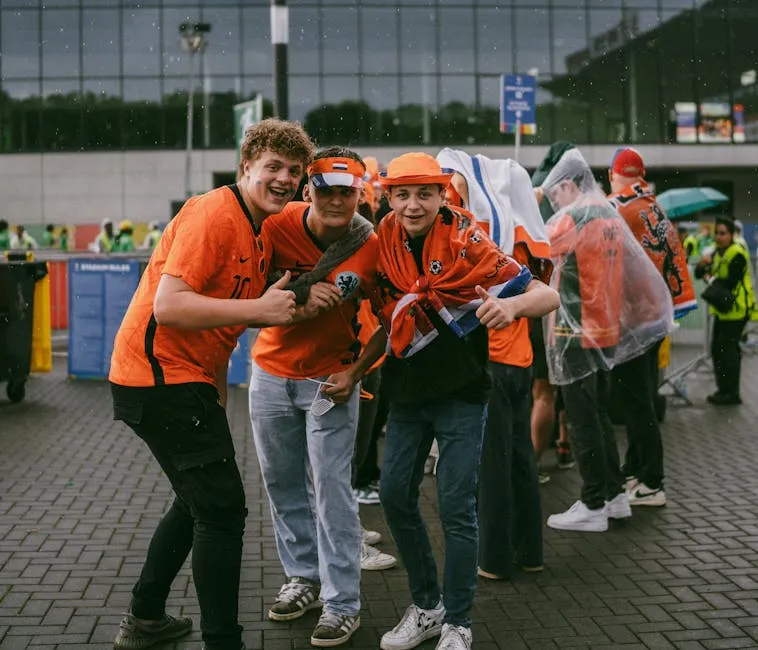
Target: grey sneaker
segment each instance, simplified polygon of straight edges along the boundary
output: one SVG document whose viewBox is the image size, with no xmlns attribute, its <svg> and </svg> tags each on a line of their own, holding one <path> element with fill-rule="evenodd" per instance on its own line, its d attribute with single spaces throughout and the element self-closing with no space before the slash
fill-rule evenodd
<svg viewBox="0 0 758 650">
<path fill-rule="evenodd" d="M 161 620 L 154 621 L 136 618 L 133 614 L 127 612 L 121 621 L 119 631 L 114 642 L 114 650 L 143 650 L 165 642 L 179 638 L 191 632 L 192 628 L 192 620 L 188 618 L 175 618 L 165 613 Z"/>
<path fill-rule="evenodd" d="M 355 631 L 359 629 L 360 625 L 360 615 L 350 616 L 337 614 L 329 611 L 324 611 L 321 615 L 310 639 L 312 645 L 316 647 L 333 647 L 341 645 L 349 640 Z"/>
<path fill-rule="evenodd" d="M 290 621 L 301 617 L 310 609 L 321 607 L 322 604 L 319 599 L 319 586 L 311 581 L 298 577 L 294 577 L 282 586 L 273 605 L 269 608 L 268 619 L 275 621 Z"/>
</svg>

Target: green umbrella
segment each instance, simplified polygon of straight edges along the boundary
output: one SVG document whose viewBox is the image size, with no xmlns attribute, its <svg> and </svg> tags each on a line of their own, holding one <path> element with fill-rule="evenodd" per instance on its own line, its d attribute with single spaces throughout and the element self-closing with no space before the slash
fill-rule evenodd
<svg viewBox="0 0 758 650">
<path fill-rule="evenodd" d="M 729 201 L 728 197 L 719 191 L 709 187 L 693 187 L 667 190 L 656 197 L 670 219 L 677 219 L 708 209 L 712 208 Z"/>
</svg>

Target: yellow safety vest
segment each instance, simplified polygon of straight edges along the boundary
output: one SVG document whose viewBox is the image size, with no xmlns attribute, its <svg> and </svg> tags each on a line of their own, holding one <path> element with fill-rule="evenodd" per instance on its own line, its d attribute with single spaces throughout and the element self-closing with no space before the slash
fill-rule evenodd
<svg viewBox="0 0 758 650">
<path fill-rule="evenodd" d="M 714 307 L 710 307 L 710 313 L 722 320 L 728 320 L 735 321 L 749 318 L 755 307 L 755 300 L 749 268 L 750 261 L 747 253 L 743 247 L 733 242 L 723 254 L 717 250 L 714 256 L 712 266 L 713 277 L 724 280 L 728 279 L 730 262 L 738 255 L 745 257 L 746 267 L 742 278 L 736 287 L 732 290 L 735 300 L 731 310 L 726 313 L 719 312 Z"/>
</svg>

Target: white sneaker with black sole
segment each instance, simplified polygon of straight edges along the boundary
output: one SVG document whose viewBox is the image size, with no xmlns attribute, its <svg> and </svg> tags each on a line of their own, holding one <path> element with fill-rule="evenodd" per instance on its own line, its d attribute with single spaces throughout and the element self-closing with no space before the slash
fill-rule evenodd
<svg viewBox="0 0 758 650">
<path fill-rule="evenodd" d="M 436 647 L 436 650 L 472 650 L 472 633 L 470 628 L 444 623 L 442 630 L 441 637 Z"/>
<path fill-rule="evenodd" d="M 360 626 L 360 616 L 341 615 L 330 611 L 323 611 L 310 639 L 311 645 L 318 647 L 335 647 L 347 642 L 353 634 Z"/>
<path fill-rule="evenodd" d="M 392 568 L 398 563 L 394 556 L 383 552 L 370 545 L 363 543 L 361 546 L 361 569 L 364 571 L 377 571 Z"/>
<path fill-rule="evenodd" d="M 606 502 L 606 512 L 609 519 L 624 519 L 632 516 L 632 511 L 629 502 L 629 498 L 626 492 L 621 492 L 611 500 Z"/>
<path fill-rule="evenodd" d="M 662 486 L 656 489 L 650 488 L 643 483 L 639 483 L 633 490 L 628 493 L 629 502 L 631 506 L 646 506 L 661 507 L 666 505 L 666 496 Z"/>
<path fill-rule="evenodd" d="M 408 607 L 400 621 L 392 630 L 384 634 L 380 643 L 381 650 L 411 650 L 425 641 L 441 634 L 445 615 L 445 609 L 441 599 L 437 606 L 432 609 L 422 609 L 413 604 Z"/>
<path fill-rule="evenodd" d="M 319 598 L 320 587 L 315 583 L 300 577 L 293 577 L 281 587 L 274 604 L 269 608 L 268 618 L 273 621 L 290 621 L 301 617 L 311 609 L 323 606 Z"/>
<path fill-rule="evenodd" d="M 553 529 L 584 532 L 605 532 L 608 528 L 608 517 L 605 506 L 597 509 L 590 509 L 579 499 L 565 512 L 549 516 L 547 520 L 547 525 Z"/>
</svg>

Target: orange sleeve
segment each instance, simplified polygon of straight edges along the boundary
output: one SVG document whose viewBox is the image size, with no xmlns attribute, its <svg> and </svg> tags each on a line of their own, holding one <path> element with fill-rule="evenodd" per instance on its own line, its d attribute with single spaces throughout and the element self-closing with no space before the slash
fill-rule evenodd
<svg viewBox="0 0 758 650">
<path fill-rule="evenodd" d="M 162 272 L 182 279 L 197 293 L 201 293 L 206 286 L 227 261 L 225 252 L 233 247 L 225 241 L 230 238 L 235 239 L 237 230 L 233 224 L 225 223 L 222 215 L 212 219 L 204 207 L 186 206 L 176 218 L 182 220 L 178 226 Z"/>
<path fill-rule="evenodd" d="M 569 253 L 575 249 L 577 232 L 574 221 L 570 213 L 566 212 L 552 224 L 548 225 L 548 234 L 550 242 L 551 254 L 558 255 Z"/>
</svg>

